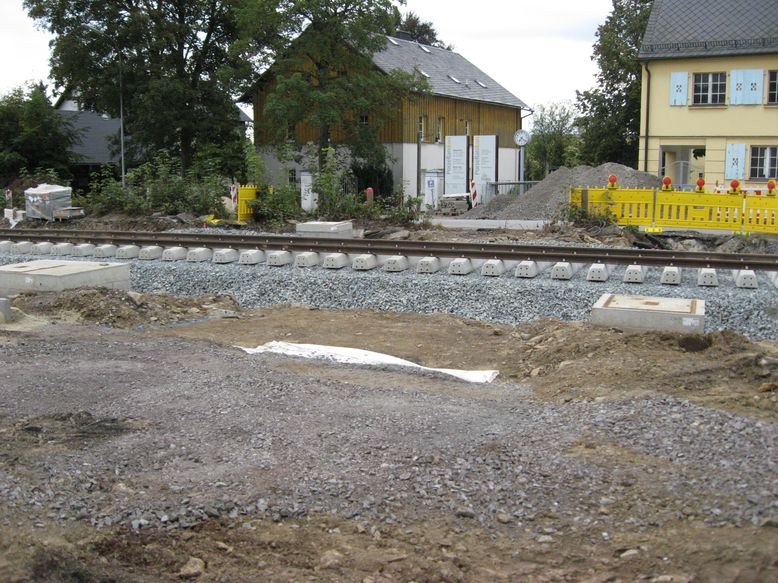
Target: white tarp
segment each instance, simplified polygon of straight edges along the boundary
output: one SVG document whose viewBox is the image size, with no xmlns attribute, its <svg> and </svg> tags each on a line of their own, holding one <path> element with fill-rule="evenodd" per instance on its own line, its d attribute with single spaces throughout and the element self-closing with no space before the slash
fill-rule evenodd
<svg viewBox="0 0 778 583">
<path fill-rule="evenodd" d="M 442 373 L 473 383 L 491 383 L 497 376 L 500 371 L 493 370 L 473 371 L 454 369 L 445 369 L 424 367 L 415 363 L 385 354 L 369 351 L 351 348 L 310 344 L 301 344 L 278 341 L 273 341 L 254 348 L 238 347 L 250 354 L 270 353 L 302 358 L 328 360 L 348 364 L 380 366 L 392 365 Z"/>
</svg>

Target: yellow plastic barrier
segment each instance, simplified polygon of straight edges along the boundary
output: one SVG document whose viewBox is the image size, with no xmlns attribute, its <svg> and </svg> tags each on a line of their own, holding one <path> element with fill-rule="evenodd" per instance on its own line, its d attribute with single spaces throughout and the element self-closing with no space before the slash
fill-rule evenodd
<svg viewBox="0 0 778 583">
<path fill-rule="evenodd" d="M 240 185 L 238 189 L 238 195 L 237 218 L 238 221 L 243 221 L 252 220 L 253 214 L 248 202 L 257 198 L 257 185 Z"/>
<path fill-rule="evenodd" d="M 716 194 L 670 191 L 654 189 L 572 188 L 569 203 L 596 213 L 608 211 L 613 214 L 620 225 L 642 226 L 650 230 L 657 230 L 661 227 L 673 227 L 737 231 L 745 233 L 756 232 L 778 234 L 778 197 L 746 194 Z"/>
</svg>

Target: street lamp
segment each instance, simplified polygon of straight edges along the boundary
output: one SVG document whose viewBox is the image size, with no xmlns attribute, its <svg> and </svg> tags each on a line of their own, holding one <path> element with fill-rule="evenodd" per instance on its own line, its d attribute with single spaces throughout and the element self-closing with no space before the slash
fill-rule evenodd
<svg viewBox="0 0 778 583">
<path fill-rule="evenodd" d="M 125 159 L 124 121 L 123 100 L 123 62 L 121 50 L 116 49 L 119 65 L 119 94 L 120 116 L 120 149 L 121 171 L 121 180 L 122 188 L 125 189 L 125 176 L 126 172 Z M 104 32 L 90 25 L 85 25 L 86 28 L 95 33 L 110 41 L 114 40 Z"/>
</svg>

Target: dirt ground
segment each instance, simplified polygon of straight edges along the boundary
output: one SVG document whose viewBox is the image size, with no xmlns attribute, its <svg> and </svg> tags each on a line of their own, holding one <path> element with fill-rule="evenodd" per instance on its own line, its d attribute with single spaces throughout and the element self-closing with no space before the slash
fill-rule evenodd
<svg viewBox="0 0 778 583">
<path fill-rule="evenodd" d="M 394 581 L 759 581 L 778 580 L 778 530 L 774 521 L 758 526 L 712 528 L 691 518 L 673 521 L 649 531 L 625 523 L 609 537 L 597 538 L 572 530 L 541 538 L 521 528 L 486 529 L 446 515 L 374 530 L 353 519 L 315 513 L 286 519 L 214 517 L 182 530 L 134 530 L 124 525 L 96 530 L 84 522 L 43 521 L 31 529 L 6 508 L 0 536 L 0 579 L 7 581 L 149 581 L 195 579 L 213 581 L 357 581 L 363 583 Z M 732 333 L 697 335 L 633 333 L 551 320 L 516 327 L 487 324 L 451 316 L 317 310 L 298 305 L 247 311 L 225 297 L 176 298 L 164 295 L 81 289 L 73 292 L 19 296 L 13 305 L 28 315 L 0 330 L 0 349 L 45 332 L 50 325 L 83 324 L 82 335 L 97 334 L 107 326 L 130 329 L 149 338 L 171 337 L 224 346 L 255 346 L 273 340 L 355 347 L 387 353 L 431 367 L 496 369 L 501 372 L 495 384 L 479 388 L 479 398 L 499 400 L 506 396 L 506 383 L 522 383 L 536 402 L 566 403 L 573 400 L 618 401 L 646 395 L 667 395 L 774 424 L 778 418 L 778 343 L 753 342 Z M 34 464 L 20 464 L 36 449 L 66 442 L 68 451 L 77 451 L 121 432 L 143 430 L 128 420 L 101 420 L 88 416 L 61 415 L 20 422 L 0 414 L 0 478 L 14 467 L 34 472 Z M 362 369 L 288 359 L 274 359 L 270 367 L 339 382 L 389 387 L 401 382 L 403 372 L 367 373 Z M 577 456 L 601 458 L 603 464 L 642 463 L 633 451 L 581 442 Z M 471 386 L 430 377 L 418 385 L 431 394 L 472 396 Z M 615 507 L 601 512 L 621 512 Z"/>
</svg>

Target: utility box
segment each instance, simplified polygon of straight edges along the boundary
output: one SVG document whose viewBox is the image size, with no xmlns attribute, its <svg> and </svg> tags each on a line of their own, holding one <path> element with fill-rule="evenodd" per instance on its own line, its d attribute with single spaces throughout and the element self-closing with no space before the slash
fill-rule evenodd
<svg viewBox="0 0 778 583">
<path fill-rule="evenodd" d="M 59 211 L 67 208 L 71 208 L 72 202 L 72 188 L 63 186 L 46 184 L 40 184 L 39 186 L 25 190 L 25 210 L 27 219 L 41 219 L 52 221 L 55 219 L 55 211 Z"/>
</svg>

